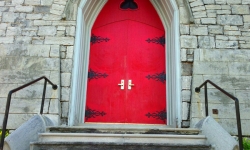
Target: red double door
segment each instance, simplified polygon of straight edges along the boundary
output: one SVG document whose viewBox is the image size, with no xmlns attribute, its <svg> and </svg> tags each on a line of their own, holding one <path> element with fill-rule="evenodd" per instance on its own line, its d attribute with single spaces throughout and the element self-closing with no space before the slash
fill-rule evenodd
<svg viewBox="0 0 250 150">
<path fill-rule="evenodd" d="M 165 33 L 159 18 L 149 1 L 141 0 L 130 1 L 118 0 L 109 0 L 101 12 L 96 21 L 92 30 L 91 41 L 89 67 L 87 89 L 87 96 L 85 116 L 85 122 L 120 123 L 164 124 L 166 124 L 166 88 L 165 55 Z M 135 4 L 136 8 L 127 8 L 123 9 L 121 5 L 127 2 Z M 153 12 L 147 17 L 145 13 L 149 9 Z"/>
</svg>

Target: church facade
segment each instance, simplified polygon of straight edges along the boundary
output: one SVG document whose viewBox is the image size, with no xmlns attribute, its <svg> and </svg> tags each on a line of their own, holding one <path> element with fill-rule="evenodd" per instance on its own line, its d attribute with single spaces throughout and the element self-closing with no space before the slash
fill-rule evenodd
<svg viewBox="0 0 250 150">
<path fill-rule="evenodd" d="M 0 104 L 0 121 L 4 116 L 5 104 L 9 91 L 42 76 L 46 76 L 54 83 L 58 85 L 58 89 L 54 90 L 48 84 L 43 113 L 58 125 L 76 126 L 87 123 L 165 124 L 170 127 L 188 128 L 194 126 L 200 119 L 205 117 L 204 92 L 196 93 L 194 88 L 200 86 L 205 80 L 210 80 L 239 99 L 243 135 L 250 135 L 250 131 L 246 128 L 250 122 L 250 84 L 250 0 L 150 0 L 143 2 L 146 0 L 6 0 L 0 2 Z M 13 94 L 7 128 L 13 130 L 39 112 L 42 94 L 43 82 L 40 82 Z M 208 89 L 209 114 L 225 128 L 232 135 L 237 134 L 235 108 L 234 102 L 209 84 Z"/>
</svg>

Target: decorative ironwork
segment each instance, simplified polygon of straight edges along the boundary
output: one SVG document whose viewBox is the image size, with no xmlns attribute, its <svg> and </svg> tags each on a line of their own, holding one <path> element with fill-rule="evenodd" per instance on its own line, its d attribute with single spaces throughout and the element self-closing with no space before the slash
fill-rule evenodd
<svg viewBox="0 0 250 150">
<path fill-rule="evenodd" d="M 163 45 L 161 46 L 165 46 L 165 36 L 164 35 L 160 37 L 156 37 L 152 39 L 148 38 L 146 41 L 149 43 L 153 43 Z"/>
<path fill-rule="evenodd" d="M 147 75 L 146 78 L 150 80 L 151 79 L 162 82 L 163 84 L 166 80 L 166 74 L 163 70 L 163 72 L 154 74 L 155 75 Z"/>
<path fill-rule="evenodd" d="M 156 119 L 165 121 L 167 117 L 166 116 L 166 110 L 165 109 L 161 111 L 157 111 L 152 113 L 147 113 L 146 115 L 149 119 L 151 117 Z"/>
<path fill-rule="evenodd" d="M 138 6 L 136 2 L 133 1 L 135 0 L 123 0 L 125 1 L 121 3 L 120 8 L 123 9 L 132 9 L 133 10 L 138 9 Z"/>
<path fill-rule="evenodd" d="M 104 38 L 100 36 L 97 36 L 93 34 L 91 36 L 91 43 L 94 44 L 103 42 L 107 42 L 111 39 L 107 38 Z"/>
<path fill-rule="evenodd" d="M 88 73 L 88 78 L 89 80 L 93 79 L 106 78 L 108 75 L 109 74 L 96 72 L 91 69 L 90 69 Z"/>
<path fill-rule="evenodd" d="M 91 109 L 88 107 L 87 108 L 85 112 L 85 117 L 87 121 L 89 118 L 94 118 L 99 116 L 103 116 L 107 114 L 103 111 L 99 111 Z"/>
</svg>

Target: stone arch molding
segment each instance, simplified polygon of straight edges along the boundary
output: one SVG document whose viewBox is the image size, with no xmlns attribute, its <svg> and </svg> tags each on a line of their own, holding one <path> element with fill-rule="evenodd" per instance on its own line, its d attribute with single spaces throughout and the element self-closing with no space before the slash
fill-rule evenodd
<svg viewBox="0 0 250 150">
<path fill-rule="evenodd" d="M 87 79 L 88 73 L 89 52 L 90 48 L 90 41 L 91 29 L 96 18 L 103 7 L 108 0 L 70 0 L 69 3 L 74 4 L 70 7 L 74 7 L 78 6 L 77 11 L 77 21 L 75 42 L 74 51 L 73 63 L 72 78 L 71 99 L 69 109 L 69 113 L 68 122 L 70 126 L 78 125 L 84 123 L 85 108 L 86 100 Z M 167 82 L 166 86 L 167 99 L 166 98 L 168 111 L 167 115 L 168 121 L 167 119 L 168 125 L 181 127 L 181 90 L 180 59 L 179 34 L 179 13 L 177 5 L 176 0 L 150 0 L 157 12 L 160 17 L 165 29 L 166 33 L 166 58 Z M 73 20 L 72 15 L 75 11 L 69 11 L 69 13 L 64 13 L 65 17 Z M 69 4 L 66 9 L 70 9 Z"/>
</svg>

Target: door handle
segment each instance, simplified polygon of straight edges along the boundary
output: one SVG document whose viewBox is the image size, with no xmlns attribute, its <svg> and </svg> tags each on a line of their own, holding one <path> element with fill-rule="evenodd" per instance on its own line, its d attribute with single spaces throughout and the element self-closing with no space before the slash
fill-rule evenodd
<svg viewBox="0 0 250 150">
<path fill-rule="evenodd" d="M 133 83 L 132 85 L 132 80 L 128 80 L 128 89 L 131 90 L 133 88 L 131 87 L 135 85 Z"/>
<path fill-rule="evenodd" d="M 121 83 L 117 85 L 120 86 L 121 86 L 122 91 L 124 88 L 124 80 L 121 80 Z"/>
</svg>

